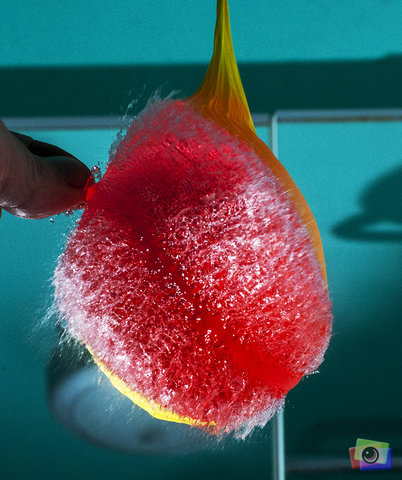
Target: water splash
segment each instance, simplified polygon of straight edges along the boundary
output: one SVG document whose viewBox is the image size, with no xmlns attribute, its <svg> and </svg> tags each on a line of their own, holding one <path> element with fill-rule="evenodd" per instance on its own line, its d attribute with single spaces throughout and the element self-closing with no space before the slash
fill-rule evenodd
<svg viewBox="0 0 402 480">
<path fill-rule="evenodd" d="M 99 181 L 102 175 L 101 169 L 100 165 L 93 165 L 90 170 L 92 178 L 96 181 Z"/>
</svg>

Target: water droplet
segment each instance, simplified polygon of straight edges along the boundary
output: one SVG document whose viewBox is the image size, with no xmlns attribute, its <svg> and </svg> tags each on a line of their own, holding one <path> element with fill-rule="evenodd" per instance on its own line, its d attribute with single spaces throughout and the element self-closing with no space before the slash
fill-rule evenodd
<svg viewBox="0 0 402 480">
<path fill-rule="evenodd" d="M 64 212 L 63 212 L 65 216 L 69 217 L 70 216 L 74 214 L 74 211 L 70 209 L 68 210 L 67 210 Z"/>
<path fill-rule="evenodd" d="M 90 169 L 93 178 L 97 181 L 101 178 L 101 170 L 99 166 L 98 165 L 94 165 L 93 167 L 92 165 L 91 171 Z"/>
<path fill-rule="evenodd" d="M 55 221 L 55 220 L 53 217 L 49 219 L 49 222 L 53 224 Z"/>
</svg>

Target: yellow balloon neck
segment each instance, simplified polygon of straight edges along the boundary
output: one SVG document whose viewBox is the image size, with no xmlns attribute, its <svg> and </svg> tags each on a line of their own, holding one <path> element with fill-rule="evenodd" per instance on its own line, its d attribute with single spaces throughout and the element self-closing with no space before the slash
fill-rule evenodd
<svg viewBox="0 0 402 480">
<path fill-rule="evenodd" d="M 214 41 L 214 49 L 212 58 L 202 84 L 195 94 L 190 97 L 189 101 L 205 115 L 227 129 L 228 122 L 237 130 L 251 130 L 255 135 L 255 131 L 244 90 L 242 84 L 235 57 L 232 44 L 228 4 L 227 0 L 217 0 L 217 16 Z"/>
</svg>

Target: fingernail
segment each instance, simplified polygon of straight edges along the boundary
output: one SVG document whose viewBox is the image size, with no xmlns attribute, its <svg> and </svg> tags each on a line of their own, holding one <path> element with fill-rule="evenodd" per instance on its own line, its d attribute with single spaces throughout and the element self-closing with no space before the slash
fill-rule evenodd
<svg viewBox="0 0 402 480">
<path fill-rule="evenodd" d="M 55 166 L 64 182 L 69 186 L 75 188 L 84 188 L 86 185 L 91 175 L 90 170 L 81 162 L 75 158 L 59 157 L 58 159 L 54 158 L 52 159 Z"/>
<path fill-rule="evenodd" d="M 20 141 L 28 148 L 30 144 L 34 141 L 32 138 L 32 137 L 9 130 L 10 133 L 16 138 Z"/>
<path fill-rule="evenodd" d="M 52 144 L 47 143 L 36 140 L 31 139 L 31 143 L 27 146 L 30 151 L 34 154 L 43 157 L 67 157 L 76 158 L 71 154 L 60 148 Z"/>
</svg>

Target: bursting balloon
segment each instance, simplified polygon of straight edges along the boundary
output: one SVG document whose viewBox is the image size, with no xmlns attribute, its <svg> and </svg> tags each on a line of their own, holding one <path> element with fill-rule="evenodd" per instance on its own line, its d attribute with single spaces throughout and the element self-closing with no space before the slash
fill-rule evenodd
<svg viewBox="0 0 402 480">
<path fill-rule="evenodd" d="M 233 432 L 244 437 L 256 426 L 263 426 L 283 404 L 286 394 L 303 376 L 317 371 L 329 342 L 332 320 L 322 245 L 316 223 L 306 201 L 285 169 L 256 134 L 233 52 L 227 0 L 218 0 L 214 50 L 208 70 L 199 90 L 186 100 L 153 99 L 132 123 L 114 153 L 103 178 L 88 188 L 86 207 L 78 226 L 69 238 L 54 275 L 56 301 L 71 334 L 85 344 L 96 362 L 116 388 L 152 415 L 162 420 L 186 423 L 217 434 Z"/>
</svg>

